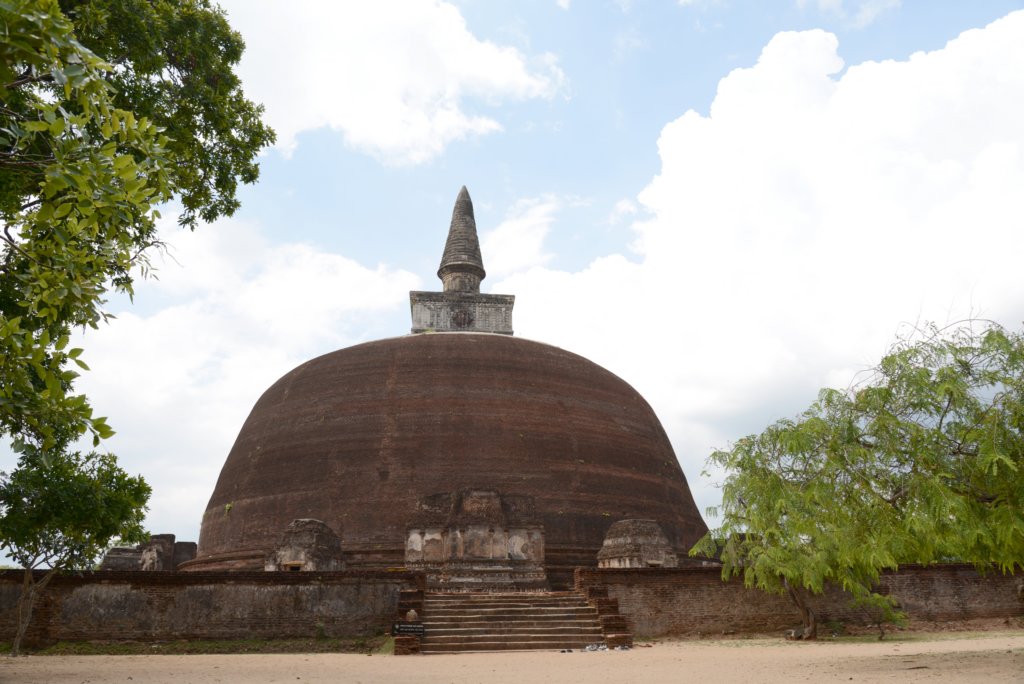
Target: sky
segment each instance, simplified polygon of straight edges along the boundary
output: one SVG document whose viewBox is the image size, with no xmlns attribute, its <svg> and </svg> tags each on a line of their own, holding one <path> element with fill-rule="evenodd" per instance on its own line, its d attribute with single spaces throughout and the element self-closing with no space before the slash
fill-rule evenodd
<svg viewBox="0 0 1024 684">
<path fill-rule="evenodd" d="M 138 283 L 134 303 L 115 296 L 107 306 L 117 319 L 81 340 L 91 369 L 78 384 L 118 433 L 104 444 L 154 488 L 146 523 L 151 531 L 193 541 L 221 467 L 253 403 L 278 377 L 308 359 L 352 344 L 409 333 L 408 291 L 441 289 L 436 274 L 456 194 L 466 184 L 474 201 L 486 270 L 482 291 L 516 295 L 515 334 L 577 352 L 619 375 L 644 395 L 664 425 L 701 511 L 718 503 L 721 473 L 702 474 L 709 453 L 808 407 L 822 386 L 844 388 L 915 326 L 981 317 L 1020 331 L 1024 318 L 1024 0 L 731 0 L 495 0 L 359 2 L 228 0 L 220 4 L 248 45 L 239 69 L 248 97 L 262 103 L 279 142 L 261 156 L 261 181 L 242 190 L 237 215 L 189 232 L 178 229 L 170 206 L 161 229 L 170 254 L 155 259 L 156 278 Z"/>
</svg>

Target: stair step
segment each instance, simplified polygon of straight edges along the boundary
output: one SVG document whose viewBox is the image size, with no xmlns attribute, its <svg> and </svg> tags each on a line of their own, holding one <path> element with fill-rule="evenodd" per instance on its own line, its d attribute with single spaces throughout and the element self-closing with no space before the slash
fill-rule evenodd
<svg viewBox="0 0 1024 684">
<path fill-rule="evenodd" d="M 424 609 L 424 619 L 444 619 L 448 618 L 463 619 L 473 617 L 489 618 L 506 616 L 513 618 L 519 616 L 550 618 L 554 619 L 591 618 L 596 619 L 599 614 L 594 608 L 586 608 L 542 611 L 534 609 L 511 609 L 501 608 L 493 609 L 472 607 L 464 610 L 447 610 L 441 611 Z"/>
<path fill-rule="evenodd" d="M 424 634 L 428 637 L 451 637 L 488 635 L 493 636 L 498 635 L 507 636 L 519 634 L 545 634 L 574 636 L 579 635 L 596 635 L 600 636 L 604 633 L 599 626 L 533 626 L 514 628 L 504 628 L 499 630 L 477 627 L 465 627 L 441 629 L 427 627 Z"/>
<path fill-rule="evenodd" d="M 514 593 L 459 593 L 445 594 L 428 593 L 423 596 L 422 616 L 425 633 L 421 643 L 421 653 L 433 653 L 581 649 L 591 644 L 604 642 L 602 619 L 598 610 L 587 602 L 586 598 L 576 592 Z"/>
<path fill-rule="evenodd" d="M 464 628 L 479 628 L 496 630 L 511 629 L 521 629 L 533 627 L 542 627 L 547 628 L 554 627 L 579 628 L 602 627 L 601 623 L 593 620 L 561 620 L 555 621 L 528 619 L 524 619 L 499 621 L 495 620 L 478 620 L 442 621 L 426 620 L 422 623 L 425 629 L 431 631 Z"/>
<path fill-rule="evenodd" d="M 494 619 L 483 619 L 467 617 L 464 621 L 454 619 L 441 621 L 437 620 L 426 620 L 422 622 L 426 629 L 446 629 L 464 627 L 486 628 L 498 631 L 507 628 L 521 628 L 533 626 L 543 628 L 562 625 L 579 627 L 584 626 L 603 626 L 600 620 L 582 620 L 578 619 L 560 620 L 547 620 L 524 617 L 516 620 Z M 609 627 L 617 627 L 617 625 L 609 625 Z"/>
<path fill-rule="evenodd" d="M 434 599 L 459 598 L 467 596 L 536 596 L 542 598 L 556 598 L 566 596 L 579 596 L 579 594 L 572 592 L 556 592 L 534 591 L 508 592 L 448 592 L 440 591 L 438 592 L 427 592 L 426 597 Z"/>
<path fill-rule="evenodd" d="M 530 612 L 547 613 L 559 613 L 583 611 L 596 614 L 600 612 L 596 607 L 588 605 L 577 605 L 569 604 L 553 606 L 531 606 L 519 604 L 468 604 L 460 606 L 423 606 L 423 610 L 433 614 L 453 614 L 466 611 L 495 612 L 506 611 L 516 613 Z"/>
<path fill-rule="evenodd" d="M 438 634 L 434 632 L 427 632 L 423 638 L 424 642 L 445 641 L 451 641 L 464 638 L 468 641 L 479 641 L 499 637 L 503 638 L 513 636 L 519 641 L 526 641 L 538 639 L 561 639 L 594 641 L 594 633 L 569 632 L 540 629 L 518 633 L 514 635 L 492 632 L 472 632 L 461 634 Z M 596 633 L 601 634 L 600 628 Z"/>
<path fill-rule="evenodd" d="M 424 603 L 437 606 L 452 605 L 464 605 L 468 603 L 507 603 L 523 605 L 576 605 L 587 602 L 582 596 L 559 598 L 531 598 L 519 596 L 494 596 L 496 597 L 466 598 L 452 598 L 439 601 L 432 599 L 424 599 Z"/>
<path fill-rule="evenodd" d="M 436 653 L 467 653 L 501 651 L 526 651 L 571 649 L 576 650 L 581 650 L 591 643 L 599 643 L 595 640 L 584 644 L 551 641 L 543 643 L 528 641 L 528 642 L 500 640 L 486 642 L 479 642 L 472 644 L 443 644 L 429 645 L 425 644 L 421 646 L 421 652 L 425 654 Z"/>
</svg>

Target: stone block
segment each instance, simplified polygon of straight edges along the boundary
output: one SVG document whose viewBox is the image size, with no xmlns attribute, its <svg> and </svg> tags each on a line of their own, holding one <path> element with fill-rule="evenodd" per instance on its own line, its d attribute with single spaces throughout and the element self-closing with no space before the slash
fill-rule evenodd
<svg viewBox="0 0 1024 684">
<path fill-rule="evenodd" d="M 396 636 L 394 639 L 394 655 L 411 655 L 420 654 L 421 650 L 421 638 L 414 636 Z"/>
</svg>

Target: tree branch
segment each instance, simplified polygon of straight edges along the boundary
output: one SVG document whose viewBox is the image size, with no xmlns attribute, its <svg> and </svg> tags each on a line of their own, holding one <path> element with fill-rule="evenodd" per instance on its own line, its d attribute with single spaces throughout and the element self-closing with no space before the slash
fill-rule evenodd
<svg viewBox="0 0 1024 684">
<path fill-rule="evenodd" d="M 24 75 L 12 82 L 5 85 L 6 89 L 16 88 L 28 84 L 36 82 L 52 82 L 54 77 L 49 73 L 37 76 Z"/>
</svg>

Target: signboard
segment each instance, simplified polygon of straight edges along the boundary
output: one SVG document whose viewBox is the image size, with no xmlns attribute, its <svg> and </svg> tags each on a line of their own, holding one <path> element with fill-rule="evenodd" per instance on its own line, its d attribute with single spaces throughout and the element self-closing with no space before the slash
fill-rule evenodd
<svg viewBox="0 0 1024 684">
<path fill-rule="evenodd" d="M 417 636 L 422 638 L 425 634 L 425 629 L 423 623 L 398 622 L 393 623 L 391 632 L 392 636 Z"/>
</svg>

